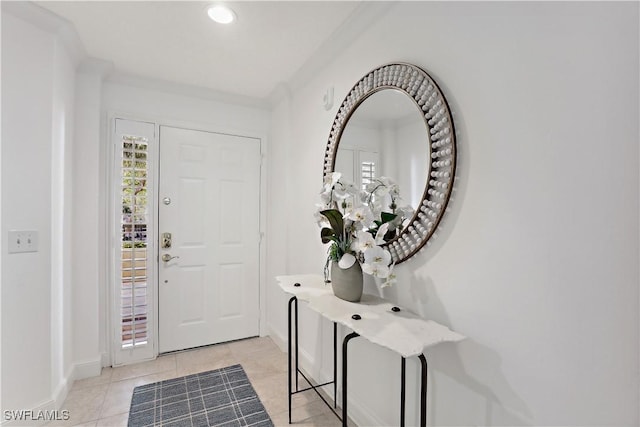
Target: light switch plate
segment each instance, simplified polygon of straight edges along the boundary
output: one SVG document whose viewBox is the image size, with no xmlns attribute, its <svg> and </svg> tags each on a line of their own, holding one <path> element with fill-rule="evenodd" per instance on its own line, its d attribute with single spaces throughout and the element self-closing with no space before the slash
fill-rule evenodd
<svg viewBox="0 0 640 427">
<path fill-rule="evenodd" d="M 37 252 L 38 250 L 39 236 L 37 230 L 10 230 L 8 233 L 8 253 L 14 253 Z"/>
</svg>

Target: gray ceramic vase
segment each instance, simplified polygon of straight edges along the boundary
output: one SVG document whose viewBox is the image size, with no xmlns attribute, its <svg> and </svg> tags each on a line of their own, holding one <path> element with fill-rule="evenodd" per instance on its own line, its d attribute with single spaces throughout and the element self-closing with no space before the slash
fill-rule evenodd
<svg viewBox="0 0 640 427">
<path fill-rule="evenodd" d="M 341 299 L 352 302 L 359 302 L 363 292 L 363 273 L 359 262 L 355 262 L 352 266 L 346 269 L 343 269 L 339 267 L 337 262 L 332 261 L 331 268 L 331 282 L 333 291 L 335 296 Z"/>
</svg>

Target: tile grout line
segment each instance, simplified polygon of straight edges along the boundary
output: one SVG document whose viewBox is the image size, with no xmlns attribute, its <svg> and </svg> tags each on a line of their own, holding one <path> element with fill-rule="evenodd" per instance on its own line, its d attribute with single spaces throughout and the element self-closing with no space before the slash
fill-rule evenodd
<svg viewBox="0 0 640 427">
<path fill-rule="evenodd" d="M 99 417 L 97 421 L 96 419 L 96 426 L 98 422 L 98 421 L 104 418 L 105 417 L 102 417 L 104 409 L 104 405 L 108 394 L 112 387 L 113 381 L 113 376 L 111 375 L 109 379 L 109 383 L 100 408 Z"/>
</svg>

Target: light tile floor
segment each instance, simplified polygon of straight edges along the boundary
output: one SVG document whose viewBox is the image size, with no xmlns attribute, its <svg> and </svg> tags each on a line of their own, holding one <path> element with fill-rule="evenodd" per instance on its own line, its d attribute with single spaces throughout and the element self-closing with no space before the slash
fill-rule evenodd
<svg viewBox="0 0 640 427">
<path fill-rule="evenodd" d="M 153 361 L 113 368 L 104 368 L 100 376 L 75 381 L 61 409 L 69 409 L 70 419 L 66 421 L 55 421 L 47 426 L 84 426 L 96 427 L 109 426 L 118 427 L 127 425 L 129 407 L 133 390 L 136 386 L 224 367 L 238 363 L 242 365 L 259 397 L 276 426 L 288 426 L 287 373 L 287 356 L 273 342 L 269 337 L 261 337 L 232 342 L 161 356 Z M 293 395 L 293 425 L 306 427 L 319 426 L 341 426 L 340 422 L 313 391 Z"/>
</svg>

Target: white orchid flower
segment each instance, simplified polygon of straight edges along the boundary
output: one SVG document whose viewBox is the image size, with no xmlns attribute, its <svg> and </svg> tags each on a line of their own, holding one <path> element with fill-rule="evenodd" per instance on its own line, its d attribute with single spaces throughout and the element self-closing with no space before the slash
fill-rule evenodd
<svg viewBox="0 0 640 427">
<path fill-rule="evenodd" d="M 389 186 L 389 194 L 395 199 L 399 197 L 400 193 L 399 186 L 395 183 Z"/>
<path fill-rule="evenodd" d="M 391 259 L 391 254 L 385 249 L 379 246 L 376 246 L 372 248 L 365 251 L 364 254 L 365 263 L 371 265 L 375 264 L 378 265 L 382 265 L 387 268 L 390 263 Z"/>
<path fill-rule="evenodd" d="M 321 207 L 327 209 L 325 208 L 329 208 L 330 205 L 332 200 L 332 192 L 330 189 L 329 191 L 323 190 L 320 194 Z"/>
<path fill-rule="evenodd" d="M 372 193 L 378 185 L 378 183 L 374 181 L 367 183 L 366 185 L 364 189 L 364 190 L 368 195 Z"/>
<path fill-rule="evenodd" d="M 369 228 L 373 224 L 374 218 L 373 214 L 368 206 L 364 205 L 349 211 L 345 217 L 345 218 L 361 225 L 357 227 L 363 226 Z"/>
<path fill-rule="evenodd" d="M 373 237 L 369 232 L 363 230 L 359 230 L 356 235 L 356 240 L 352 244 L 352 249 L 353 249 L 359 252 L 363 252 L 367 250 L 376 246 L 376 243 Z"/>
<path fill-rule="evenodd" d="M 325 177 L 325 186 L 329 186 L 329 188 L 331 188 L 339 181 L 342 176 L 343 175 L 339 172 L 334 172 L 327 174 Z"/>
<path fill-rule="evenodd" d="M 318 226 L 321 228 L 327 228 L 331 227 L 329 220 L 323 215 L 321 214 L 319 210 L 315 212 L 314 213 L 314 217 Z M 324 211 L 324 208 L 320 209 Z"/>
<path fill-rule="evenodd" d="M 386 235 L 389 230 L 389 223 L 384 223 L 379 227 L 374 240 L 375 245 L 380 245 L 385 243 L 384 236 Z"/>
<path fill-rule="evenodd" d="M 333 184 L 329 182 L 324 185 L 320 194 L 323 195 L 327 195 L 327 193 L 330 197 L 332 195 L 333 191 L 334 184 Z"/>
<path fill-rule="evenodd" d="M 383 208 L 383 207 L 378 198 L 374 198 L 376 199 L 371 200 L 368 205 L 374 214 L 377 219 L 380 219 L 380 213 L 382 212 Z"/>
<path fill-rule="evenodd" d="M 384 185 L 384 186 L 389 187 L 396 185 L 395 181 L 392 179 L 386 176 L 382 176 L 377 179 L 377 180 Z"/>
<path fill-rule="evenodd" d="M 338 266 L 342 269 L 346 269 L 351 267 L 356 261 L 356 259 L 354 255 L 349 253 L 344 253 L 338 262 Z"/>
<path fill-rule="evenodd" d="M 334 186 L 333 190 L 333 194 L 337 200 L 344 200 L 351 196 L 348 190 L 348 187 L 341 183 L 339 183 Z"/>
<path fill-rule="evenodd" d="M 351 196 L 355 196 L 359 193 L 359 189 L 355 185 L 355 184 L 349 181 L 341 181 L 342 185 L 345 187 L 345 191 L 347 191 Z"/>
<path fill-rule="evenodd" d="M 413 217 L 415 212 L 413 208 L 409 205 L 407 205 L 400 208 L 398 214 L 399 217 L 402 218 L 402 222 L 405 226 Z"/>
<path fill-rule="evenodd" d="M 389 271 L 386 280 L 382 283 L 381 287 L 383 288 L 395 285 L 397 282 L 397 277 L 395 273 L 393 271 L 395 266 L 395 262 L 389 267 Z"/>
<path fill-rule="evenodd" d="M 363 272 L 377 278 L 387 278 L 389 274 L 389 269 L 386 265 L 378 264 L 370 264 L 364 263 L 362 267 Z"/>
<path fill-rule="evenodd" d="M 346 195 L 343 197 L 352 197 L 355 199 L 358 195 L 360 191 L 351 181 L 341 180 L 335 185 L 334 190 L 335 191 Z"/>
<path fill-rule="evenodd" d="M 379 184 L 381 183 L 376 183 L 377 185 L 374 189 L 373 193 L 376 197 L 380 198 L 384 198 L 389 195 L 389 187 Z"/>
<path fill-rule="evenodd" d="M 341 181 L 342 174 L 339 172 L 334 172 L 329 174 L 325 177 L 323 189 L 320 194 L 322 202 L 329 206 L 333 201 L 346 199 L 349 195 L 347 191 L 351 183 Z"/>
<path fill-rule="evenodd" d="M 391 259 L 390 253 L 386 250 L 378 246 L 373 247 L 364 252 L 365 263 L 361 266 L 364 272 L 378 278 L 387 278 L 390 272 L 389 264 Z"/>
</svg>

